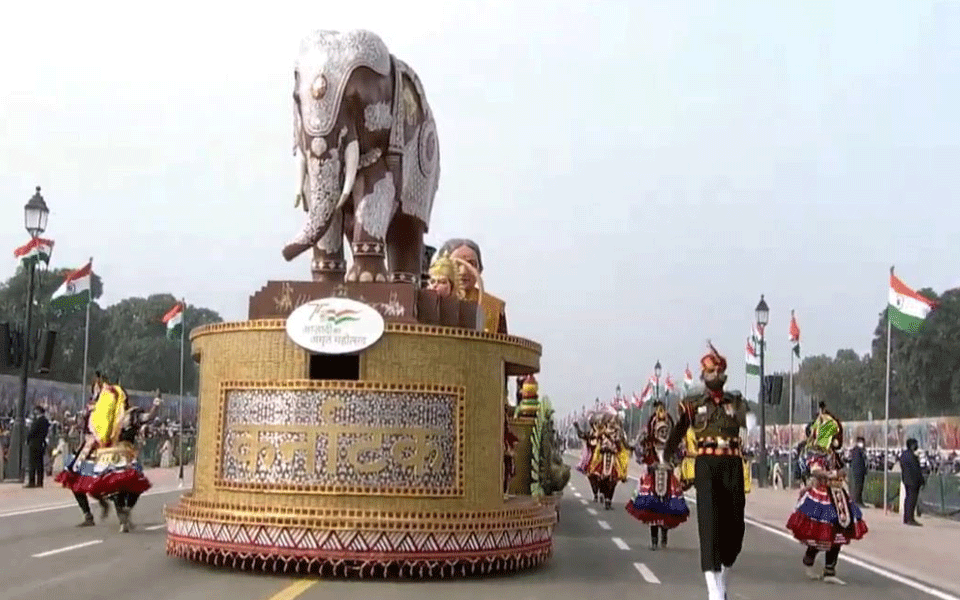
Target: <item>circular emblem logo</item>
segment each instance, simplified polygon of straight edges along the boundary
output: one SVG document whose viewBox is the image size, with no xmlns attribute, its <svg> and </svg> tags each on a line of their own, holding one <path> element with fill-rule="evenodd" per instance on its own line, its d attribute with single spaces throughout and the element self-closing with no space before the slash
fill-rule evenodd
<svg viewBox="0 0 960 600">
<path fill-rule="evenodd" d="M 66 292 L 71 295 L 76 293 L 76 284 L 73 282 L 68 282 L 66 285 Z"/>
<path fill-rule="evenodd" d="M 369 347 L 378 341 L 384 332 L 385 324 L 383 317 L 378 311 L 366 304 L 342 297 L 329 297 L 311 301 L 295 309 L 288 317 L 286 323 L 286 331 L 291 340 L 300 346 L 310 351 L 322 354 L 345 354 L 357 352 Z"/>
</svg>

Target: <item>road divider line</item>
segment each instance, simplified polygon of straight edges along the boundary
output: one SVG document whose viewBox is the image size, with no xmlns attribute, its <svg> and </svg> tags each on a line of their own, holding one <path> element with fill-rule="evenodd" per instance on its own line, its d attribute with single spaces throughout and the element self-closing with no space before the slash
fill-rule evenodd
<svg viewBox="0 0 960 600">
<path fill-rule="evenodd" d="M 581 498 L 581 494 L 579 492 L 575 492 L 574 495 L 575 497 L 580 498 Z"/>
<path fill-rule="evenodd" d="M 161 529 L 166 527 L 166 523 L 161 523 L 163 524 L 154 525 L 142 528 L 145 530 L 148 531 L 153 531 Z"/>
<path fill-rule="evenodd" d="M 586 508 L 587 512 L 592 515 L 595 516 L 598 514 L 596 510 L 597 509 L 590 508 Z"/>
<path fill-rule="evenodd" d="M 612 540 L 617 547 L 622 550 L 630 550 L 629 545 L 624 542 L 621 538 L 617 537 L 613 537 Z"/>
<path fill-rule="evenodd" d="M 19 516 L 37 513 L 78 507 L 75 501 L 56 504 L 47 505 L 25 509 L 2 512 L 0 512 L 0 518 Z M 168 494 L 176 492 L 189 491 L 192 486 L 188 486 L 183 488 L 173 487 L 160 489 L 143 493 L 140 497 Z"/>
<path fill-rule="evenodd" d="M 299 580 L 269 598 L 268 600 L 293 600 L 298 597 L 310 588 L 317 584 L 317 580 Z"/>
<path fill-rule="evenodd" d="M 104 540 L 92 540 L 80 543 L 69 546 L 43 552 L 31 555 L 34 558 L 42 558 L 90 546 L 102 543 Z"/>
<path fill-rule="evenodd" d="M 580 501 L 582 505 L 587 505 L 589 504 L 588 500 L 584 499 L 581 498 Z"/>
<path fill-rule="evenodd" d="M 644 563 L 634 563 L 634 566 L 647 583 L 660 584 L 661 582 L 655 575 Z"/>
<path fill-rule="evenodd" d="M 606 530 L 610 530 L 611 526 L 606 521 L 602 520 L 598 520 L 598 524 L 602 529 Z"/>
</svg>

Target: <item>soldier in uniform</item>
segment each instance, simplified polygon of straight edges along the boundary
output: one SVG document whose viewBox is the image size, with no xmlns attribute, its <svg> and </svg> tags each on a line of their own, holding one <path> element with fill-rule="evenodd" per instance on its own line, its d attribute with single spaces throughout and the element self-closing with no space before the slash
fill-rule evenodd
<svg viewBox="0 0 960 600">
<path fill-rule="evenodd" d="M 727 593 L 727 574 L 741 552 L 745 526 L 744 522 L 745 490 L 744 469 L 741 453 L 741 430 L 746 428 L 747 401 L 738 393 L 724 392 L 723 387 L 726 381 L 726 361 L 711 344 L 708 352 L 701 360 L 701 377 L 706 387 L 705 391 L 680 401 L 678 418 L 665 447 L 665 456 L 674 457 L 689 428 L 693 430 L 697 445 L 694 480 L 697 497 L 697 510 L 701 563 L 709 593 L 709 600 L 723 600 Z"/>
</svg>

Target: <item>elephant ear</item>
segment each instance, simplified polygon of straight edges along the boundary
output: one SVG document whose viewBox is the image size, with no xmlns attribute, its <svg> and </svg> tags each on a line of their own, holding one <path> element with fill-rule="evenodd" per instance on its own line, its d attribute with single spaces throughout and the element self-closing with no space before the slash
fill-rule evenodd
<svg viewBox="0 0 960 600">
<path fill-rule="evenodd" d="M 385 44 L 376 34 L 363 30 L 340 32 L 328 30 L 318 30 L 305 37 L 302 41 L 296 65 L 299 81 L 297 93 L 300 100 L 303 129 L 312 137 L 326 137 L 334 128 L 348 80 L 356 69 L 365 67 L 386 78 L 391 72 L 391 57 Z"/>
</svg>

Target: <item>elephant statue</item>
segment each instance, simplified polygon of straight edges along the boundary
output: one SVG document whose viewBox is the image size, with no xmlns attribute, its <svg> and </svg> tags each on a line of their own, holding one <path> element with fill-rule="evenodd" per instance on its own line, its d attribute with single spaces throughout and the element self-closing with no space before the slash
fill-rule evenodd
<svg viewBox="0 0 960 600">
<path fill-rule="evenodd" d="M 299 177 L 296 203 L 308 214 L 302 230 L 283 248 L 283 257 L 289 262 L 312 247 L 314 256 L 312 269 L 314 280 L 362 282 L 398 281 L 419 284 L 423 270 L 423 236 L 427 231 L 439 177 L 439 150 L 434 119 L 415 71 L 391 54 L 377 34 L 362 30 L 340 32 L 320 29 L 303 38 L 294 73 L 294 155 L 299 157 Z M 343 244 L 345 235 L 350 239 L 353 264 L 347 272 Z"/>
</svg>

